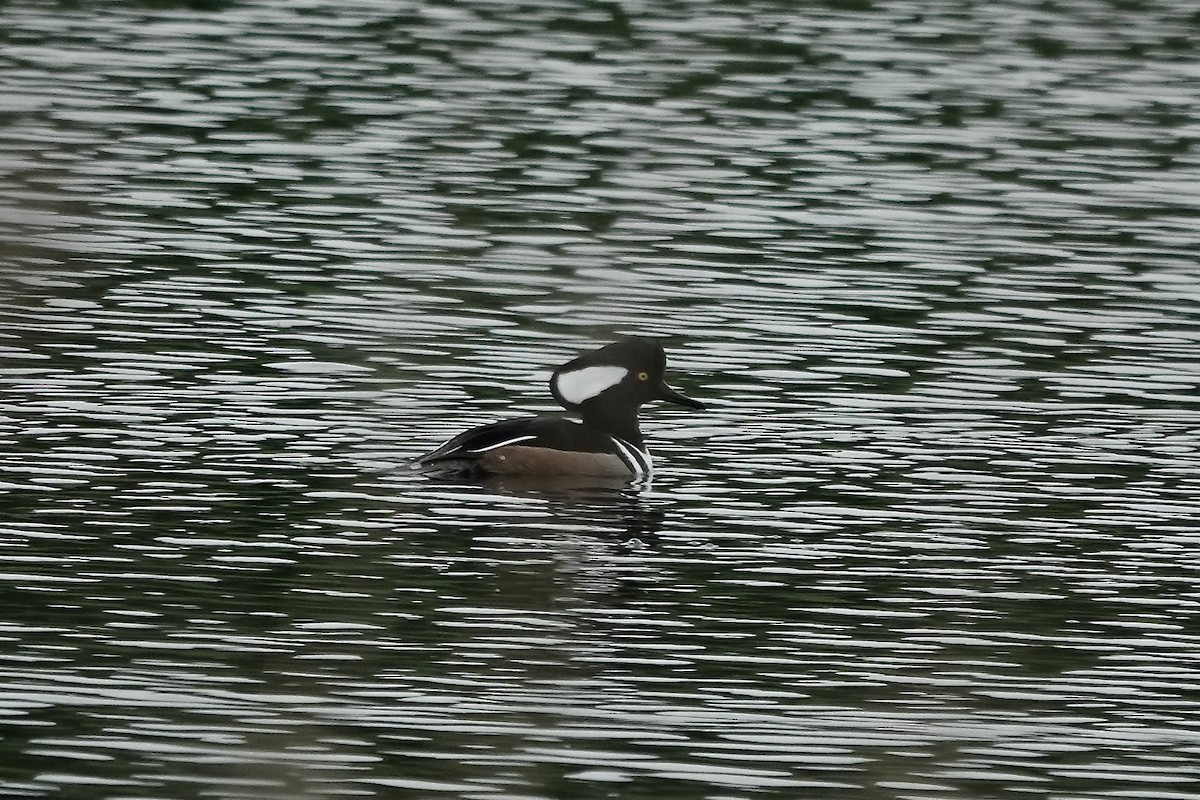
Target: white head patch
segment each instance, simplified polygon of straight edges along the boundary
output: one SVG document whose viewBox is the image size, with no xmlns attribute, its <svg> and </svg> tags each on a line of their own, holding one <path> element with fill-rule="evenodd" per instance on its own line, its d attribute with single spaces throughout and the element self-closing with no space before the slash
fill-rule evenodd
<svg viewBox="0 0 1200 800">
<path fill-rule="evenodd" d="M 625 368 L 617 366 L 592 366 L 558 374 L 555 380 L 555 387 L 562 399 L 573 405 L 579 405 L 595 397 L 604 391 L 620 383 L 629 374 Z"/>
</svg>

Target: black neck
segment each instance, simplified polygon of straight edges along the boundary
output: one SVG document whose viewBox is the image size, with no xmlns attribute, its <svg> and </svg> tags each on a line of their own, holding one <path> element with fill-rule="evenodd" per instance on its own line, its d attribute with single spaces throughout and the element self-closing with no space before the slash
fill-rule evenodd
<svg viewBox="0 0 1200 800">
<path fill-rule="evenodd" d="M 632 406 L 613 406 L 612 404 L 586 403 L 579 407 L 583 423 L 589 427 L 595 428 L 621 439 L 639 448 L 643 448 L 643 441 L 638 422 L 637 408 Z"/>
</svg>

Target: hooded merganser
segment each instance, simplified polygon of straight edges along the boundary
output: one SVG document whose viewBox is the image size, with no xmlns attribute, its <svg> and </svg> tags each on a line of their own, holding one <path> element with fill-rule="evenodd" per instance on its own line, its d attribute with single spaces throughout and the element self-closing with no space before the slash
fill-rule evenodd
<svg viewBox="0 0 1200 800">
<path fill-rule="evenodd" d="M 495 474 L 631 477 L 636 479 L 650 477 L 651 459 L 638 426 L 638 409 L 649 401 L 664 400 L 695 409 L 705 409 L 704 405 L 673 390 L 664 380 L 666 356 L 660 343 L 652 338 L 629 337 L 580 356 L 554 371 L 549 382 L 552 395 L 565 409 L 580 414 L 581 422 L 557 416 L 526 417 L 483 425 L 464 432 L 418 460 L 415 467 L 431 474 L 477 476 Z"/>
</svg>

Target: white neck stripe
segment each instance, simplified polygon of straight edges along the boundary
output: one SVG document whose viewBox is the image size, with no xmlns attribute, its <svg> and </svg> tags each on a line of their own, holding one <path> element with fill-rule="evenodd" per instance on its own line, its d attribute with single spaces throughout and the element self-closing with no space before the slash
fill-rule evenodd
<svg viewBox="0 0 1200 800">
<path fill-rule="evenodd" d="M 648 450 L 637 448 L 630 443 L 614 436 L 611 438 L 618 451 L 618 454 L 636 478 L 650 477 L 652 469 L 651 464 L 651 458 Z"/>
</svg>

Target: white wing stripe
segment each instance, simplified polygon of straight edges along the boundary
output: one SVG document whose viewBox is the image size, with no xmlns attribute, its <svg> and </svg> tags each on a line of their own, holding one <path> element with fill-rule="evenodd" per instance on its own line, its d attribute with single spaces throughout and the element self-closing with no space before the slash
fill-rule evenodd
<svg viewBox="0 0 1200 800">
<path fill-rule="evenodd" d="M 468 449 L 465 452 L 476 454 L 485 452 L 537 438 L 537 435 L 521 435 L 484 447 Z"/>
</svg>

